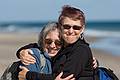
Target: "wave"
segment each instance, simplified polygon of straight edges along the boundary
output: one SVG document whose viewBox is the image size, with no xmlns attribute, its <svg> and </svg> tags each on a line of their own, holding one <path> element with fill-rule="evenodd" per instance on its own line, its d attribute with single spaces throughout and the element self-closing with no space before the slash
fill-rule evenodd
<svg viewBox="0 0 120 80">
<path fill-rule="evenodd" d="M 0 32 L 39 32 L 43 26 L 47 23 L 49 23 L 47 21 L 45 22 L 34 21 L 36 22 L 32 21 L 34 22 L 18 22 L 14 21 L 16 22 L 0 22 Z"/>
<path fill-rule="evenodd" d="M 18 33 L 27 32 L 40 32 L 42 27 L 38 26 L 30 26 L 32 27 L 24 26 L 20 26 L 11 25 L 7 26 L 3 27 L 4 26 L 0 27 L 0 32 L 20 32 Z"/>
<path fill-rule="evenodd" d="M 120 32 L 120 31 L 113 31 L 109 30 L 111 31 L 105 30 L 98 30 L 90 29 L 86 29 L 85 31 L 85 35 L 91 36 L 95 36 L 96 38 L 96 36 L 101 37 L 120 37 L 120 34 L 119 36 Z"/>
<path fill-rule="evenodd" d="M 114 55 L 119 56 L 120 56 L 120 52 L 119 54 L 120 50 L 120 34 L 119 36 L 120 32 L 120 31 L 115 31 L 101 30 L 96 30 L 88 29 L 87 31 L 86 29 L 85 35 L 89 36 L 100 37 L 101 37 L 101 39 L 91 44 L 91 47 L 94 48 L 104 50 Z"/>
<path fill-rule="evenodd" d="M 96 42 L 91 44 L 92 49 L 93 48 L 95 48 L 99 49 L 104 50 L 114 55 L 118 55 L 117 56 L 119 55 L 120 57 L 120 37 L 118 38 L 114 38 L 110 37 L 112 38 L 104 38 Z"/>
</svg>

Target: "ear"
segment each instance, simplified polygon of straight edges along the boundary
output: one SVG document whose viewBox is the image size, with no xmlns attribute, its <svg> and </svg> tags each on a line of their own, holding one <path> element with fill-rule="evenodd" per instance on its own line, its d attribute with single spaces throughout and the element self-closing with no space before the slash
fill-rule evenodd
<svg viewBox="0 0 120 80">
<path fill-rule="evenodd" d="M 81 35 L 84 31 L 85 27 L 83 25 L 83 27 L 80 33 Z"/>
</svg>

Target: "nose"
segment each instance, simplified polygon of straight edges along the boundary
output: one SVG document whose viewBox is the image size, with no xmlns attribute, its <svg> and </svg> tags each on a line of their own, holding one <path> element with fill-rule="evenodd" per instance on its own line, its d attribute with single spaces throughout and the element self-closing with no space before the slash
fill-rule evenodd
<svg viewBox="0 0 120 80">
<path fill-rule="evenodd" d="M 50 45 L 51 48 L 55 48 L 56 46 L 54 42 L 53 41 Z"/>
<path fill-rule="evenodd" d="M 69 30 L 69 33 L 72 34 L 73 33 L 73 29 L 72 26 Z"/>
</svg>

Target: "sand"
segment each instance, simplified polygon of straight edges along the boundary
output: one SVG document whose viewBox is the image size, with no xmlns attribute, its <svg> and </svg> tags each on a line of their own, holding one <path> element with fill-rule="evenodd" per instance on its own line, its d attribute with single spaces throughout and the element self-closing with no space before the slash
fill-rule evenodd
<svg viewBox="0 0 120 80">
<path fill-rule="evenodd" d="M 17 49 L 24 45 L 30 43 L 37 42 L 37 39 L 38 33 L 1 33 L 0 36 L 0 76 L 2 75 L 4 71 L 7 67 L 10 64 L 14 61 L 15 61 L 19 60 L 17 59 L 15 53 L 16 55 L 16 51 L 19 50 Z M 112 55 L 106 51 L 96 49 L 92 49 L 93 55 L 96 57 L 100 64 L 100 66 L 104 66 L 110 68 L 111 68 L 118 77 L 120 80 L 120 56 L 116 56 Z M 93 37 L 87 37 L 87 40 L 90 41 L 91 45 L 92 43 L 93 42 L 100 39 L 101 38 Z"/>
<path fill-rule="evenodd" d="M 6 67 L 14 61 L 18 60 L 16 56 L 16 51 L 22 46 L 29 43 L 37 42 L 37 36 L 38 36 L 36 32 L 36 34 L 34 33 L 35 34 L 31 33 L 21 33 L 23 34 L 19 33 L 1 33 L 0 36 L 0 77 L 4 71 Z"/>
</svg>

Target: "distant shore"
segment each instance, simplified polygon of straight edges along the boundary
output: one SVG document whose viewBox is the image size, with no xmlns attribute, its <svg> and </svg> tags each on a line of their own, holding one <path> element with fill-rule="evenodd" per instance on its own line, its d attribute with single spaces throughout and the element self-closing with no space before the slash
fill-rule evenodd
<svg viewBox="0 0 120 80">
<path fill-rule="evenodd" d="M 16 58 L 16 54 L 15 54 L 18 49 L 19 48 L 24 45 L 29 43 L 36 42 L 37 42 L 38 33 L 1 33 L 0 36 L 0 53 L 1 51 L 0 56 L 0 76 L 2 75 L 4 71 L 7 67 L 10 64 L 14 61 L 15 61 L 19 60 Z M 100 64 L 100 66 L 104 66 L 112 69 L 119 78 L 120 80 L 120 65 L 119 60 L 120 62 L 120 56 L 110 55 L 112 54 L 106 54 L 109 52 L 97 49 L 92 49 L 93 55 L 96 57 Z M 101 38 L 97 37 L 86 37 L 88 41 L 92 44 L 95 41 L 99 40 Z"/>
</svg>

